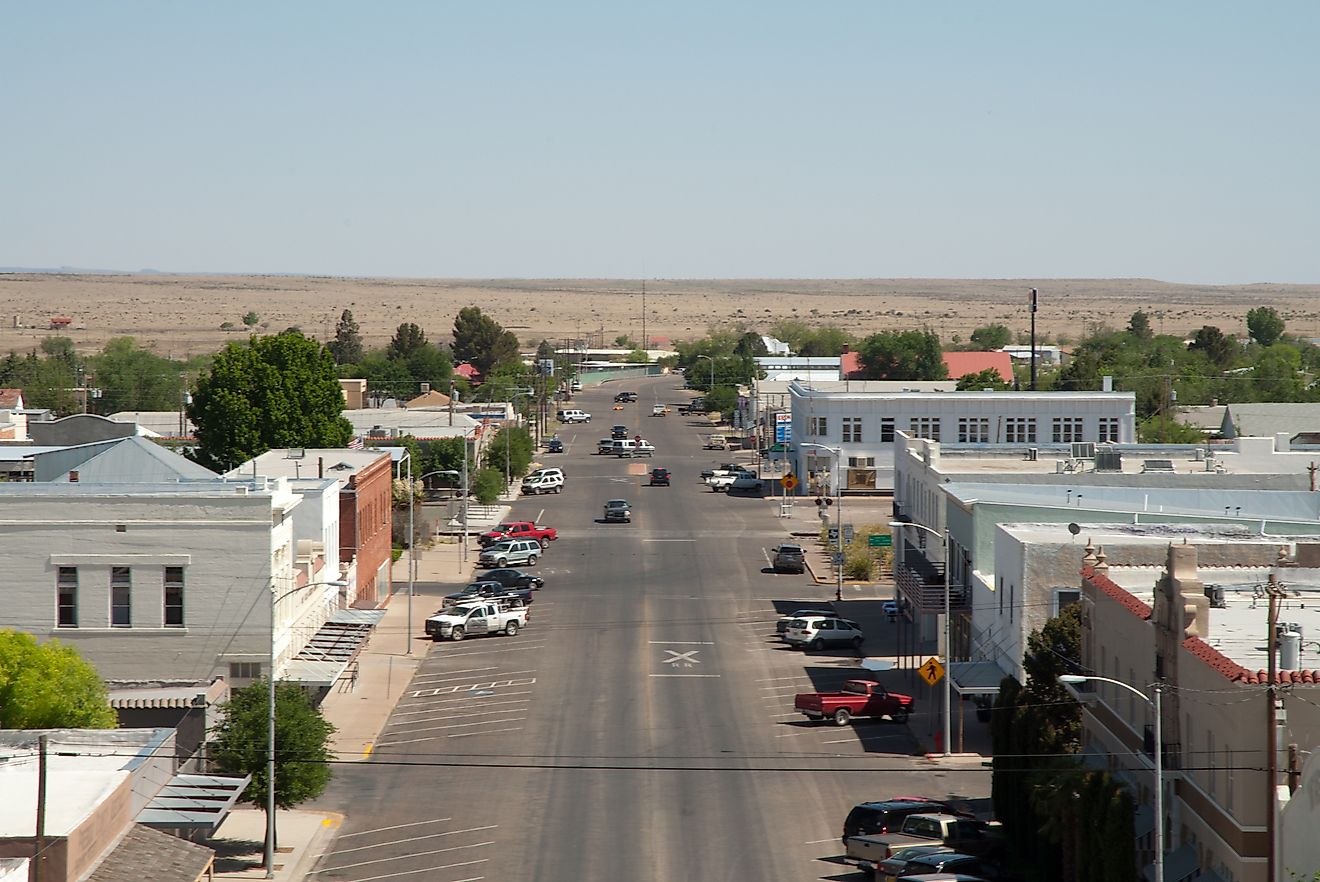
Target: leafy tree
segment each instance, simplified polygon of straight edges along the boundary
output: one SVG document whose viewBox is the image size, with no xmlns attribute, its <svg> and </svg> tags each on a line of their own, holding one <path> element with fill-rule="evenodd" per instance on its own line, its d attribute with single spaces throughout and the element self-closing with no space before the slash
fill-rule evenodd
<svg viewBox="0 0 1320 882">
<path fill-rule="evenodd" d="M 513 477 L 525 475 L 534 455 L 534 444 L 531 435 L 525 428 L 514 426 L 504 426 L 494 435 L 483 451 L 483 464 L 485 468 L 498 470 L 503 476 L 507 484 Z M 509 467 L 506 472 L 506 461 Z"/>
<path fill-rule="evenodd" d="M 1246 315 L 1246 322 L 1249 335 L 1253 341 L 1263 347 L 1270 347 L 1280 341 L 1285 329 L 1285 322 L 1273 307 L 1257 307 L 1248 311 Z"/>
<path fill-rule="evenodd" d="M 619 348 L 633 349 L 637 348 L 637 344 L 628 334 L 619 334 L 614 340 L 615 346 Z"/>
<path fill-rule="evenodd" d="M 805 357 L 833 357 L 838 356 L 843 352 L 845 345 L 850 345 L 853 341 L 853 336 L 836 327 L 829 326 L 816 329 L 803 339 L 799 348 L 794 350 L 797 355 Z"/>
<path fill-rule="evenodd" d="M 11 630 L 0 630 L 0 729 L 94 728 L 99 729 L 115 728 L 118 722 L 115 713 L 109 705 L 106 687 L 94 668 L 80 657 L 76 649 L 57 640 L 40 643 L 30 634 Z"/>
<path fill-rule="evenodd" d="M 1294 347 L 1280 342 L 1270 346 L 1258 357 L 1251 374 L 1255 382 L 1255 393 L 1258 401 L 1296 401 L 1302 399 L 1303 383 L 1300 373 L 1300 352 Z"/>
<path fill-rule="evenodd" d="M 716 412 L 726 419 L 730 418 L 737 407 L 738 401 L 738 395 L 735 388 L 723 385 L 718 385 L 706 391 L 703 398 L 707 412 Z"/>
<path fill-rule="evenodd" d="M 1128 334 L 1137 339 L 1148 340 L 1154 336 L 1153 330 L 1148 316 L 1144 311 L 1138 310 L 1132 314 L 1129 321 L 1128 330 Z"/>
<path fill-rule="evenodd" d="M 489 373 L 492 368 L 503 363 L 517 360 L 519 356 L 518 340 L 513 333 L 505 330 L 493 319 L 483 314 L 479 307 L 463 307 L 455 317 L 452 349 L 455 360 L 468 362 L 483 374 Z"/>
<path fill-rule="evenodd" d="M 231 343 L 217 355 L 209 372 L 200 377 L 187 412 L 196 427 L 199 463 L 216 470 L 227 470 L 267 450 L 282 447 L 344 447 L 352 436 L 352 426 L 341 416 L 344 400 L 332 356 L 321 344 L 302 335 L 286 333 L 250 339 L 247 345 Z"/>
<path fill-rule="evenodd" d="M 35 351 L 22 358 L 12 352 L 0 364 L 0 386 L 22 388 L 25 406 L 33 408 L 49 408 L 62 416 L 82 410 L 82 398 L 73 390 L 78 384 L 74 368 L 61 358 L 40 358 Z"/>
<path fill-rule="evenodd" d="M 734 349 L 734 354 L 741 357 L 754 358 L 768 355 L 769 351 L 761 335 L 750 331 L 741 335 Z"/>
<path fill-rule="evenodd" d="M 779 340 L 788 344 L 792 352 L 800 354 L 805 341 L 812 336 L 813 330 L 804 322 L 794 319 L 781 319 L 770 327 L 769 334 Z"/>
<path fill-rule="evenodd" d="M 1205 441 L 1205 435 L 1198 428 L 1179 421 L 1170 416 L 1156 414 L 1137 423 L 1137 439 L 1139 443 L 1158 444 L 1193 444 Z"/>
<path fill-rule="evenodd" d="M 261 320 L 259 315 L 253 311 L 249 311 L 241 318 L 244 325 L 250 328 L 256 326 Z"/>
<path fill-rule="evenodd" d="M 409 321 L 398 326 L 386 349 L 386 357 L 392 360 L 405 361 L 419 348 L 426 345 L 427 341 L 424 331 L 416 324 Z"/>
<path fill-rule="evenodd" d="M 300 685 L 280 680 L 275 685 L 275 801 L 278 808 L 289 809 L 321 794 L 332 776 L 330 738 L 335 729 L 310 702 Z M 209 753 L 213 763 L 220 772 L 253 776 L 240 800 L 266 809 L 269 792 L 268 755 L 269 682 L 262 681 L 231 691 L 229 700 L 223 705 L 224 721 L 213 729 Z"/>
<path fill-rule="evenodd" d="M 486 505 L 492 504 L 497 501 L 507 488 L 501 471 L 491 468 L 483 468 L 477 471 L 470 482 L 470 491 L 479 503 Z"/>
<path fill-rule="evenodd" d="M 42 339 L 39 345 L 41 353 L 47 358 L 64 362 L 71 368 L 75 368 L 79 365 L 80 360 L 77 354 L 74 342 L 71 338 L 60 336 L 50 336 Z"/>
<path fill-rule="evenodd" d="M 139 348 L 132 336 L 111 339 L 100 353 L 89 360 L 89 367 L 101 394 L 97 409 L 107 414 L 126 410 L 157 411 L 178 409 L 183 389 L 183 365 Z"/>
<path fill-rule="evenodd" d="M 639 349 L 633 349 L 625 358 L 626 363 L 643 364 L 647 364 L 651 361 L 646 351 Z"/>
<path fill-rule="evenodd" d="M 354 364 L 362 360 L 364 353 L 363 344 L 359 326 L 350 310 L 344 309 L 336 325 L 335 338 L 326 345 L 337 364 Z"/>
<path fill-rule="evenodd" d="M 418 459 L 422 464 L 417 474 L 421 475 L 438 471 L 460 472 L 463 464 L 464 454 L 464 439 L 460 437 L 447 437 L 421 443 L 421 453 Z M 461 482 L 459 476 L 445 476 L 451 485 L 456 486 Z"/>
<path fill-rule="evenodd" d="M 976 349 L 986 351 L 999 350 L 1011 344 L 1012 334 L 1009 328 L 1000 323 L 976 328 L 970 333 L 970 342 Z"/>
<path fill-rule="evenodd" d="M 553 360 L 556 355 L 554 346 L 547 339 L 542 339 L 537 346 L 536 357 L 539 360 L 549 359 Z"/>
<path fill-rule="evenodd" d="M 947 377 L 947 368 L 943 361 L 939 338 L 934 332 L 909 330 L 880 332 L 865 339 L 861 345 L 861 360 L 868 378 L 898 380 L 939 380 Z"/>
<path fill-rule="evenodd" d="M 956 387 L 957 391 L 980 391 L 988 388 L 997 391 L 1010 389 L 1010 384 L 1005 382 L 998 370 L 993 368 L 988 368 L 981 371 L 965 375 L 958 379 Z"/>
<path fill-rule="evenodd" d="M 1232 367 L 1240 350 L 1235 341 L 1225 336 L 1219 328 L 1206 325 L 1197 331 L 1188 347 L 1189 351 L 1202 353 L 1212 365 L 1222 370 Z"/>
<path fill-rule="evenodd" d="M 372 396 L 403 398 L 408 398 L 417 387 L 408 365 L 403 362 L 387 358 L 382 350 L 376 350 L 366 355 L 354 365 L 348 366 L 350 376 L 367 380 L 367 388 Z"/>
</svg>

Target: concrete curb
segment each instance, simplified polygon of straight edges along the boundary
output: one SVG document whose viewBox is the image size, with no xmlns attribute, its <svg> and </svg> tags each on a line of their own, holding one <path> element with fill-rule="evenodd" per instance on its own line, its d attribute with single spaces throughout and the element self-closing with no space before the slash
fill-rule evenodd
<svg viewBox="0 0 1320 882">
<path fill-rule="evenodd" d="M 313 866 L 326 852 L 336 837 L 343 824 L 345 815 L 335 812 L 324 812 L 325 817 L 317 831 L 299 852 L 291 867 L 286 868 L 286 875 L 289 880 L 302 880 L 307 876 Z"/>
</svg>

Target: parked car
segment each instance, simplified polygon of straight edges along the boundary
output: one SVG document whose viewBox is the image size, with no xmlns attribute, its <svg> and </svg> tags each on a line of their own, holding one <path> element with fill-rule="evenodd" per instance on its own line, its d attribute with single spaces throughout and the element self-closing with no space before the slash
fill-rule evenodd
<svg viewBox="0 0 1320 882">
<path fill-rule="evenodd" d="M 558 438 L 551 438 L 547 444 L 547 453 L 563 453 L 564 447 L 562 440 Z"/>
<path fill-rule="evenodd" d="M 727 440 L 724 435 L 716 434 L 708 435 L 702 449 L 712 449 L 725 450 L 728 446 Z"/>
<path fill-rule="evenodd" d="M 542 549 L 540 542 L 534 539 L 515 539 L 496 542 L 481 551 L 477 562 L 479 566 L 504 568 L 512 564 L 534 566 L 541 555 Z"/>
<path fill-rule="evenodd" d="M 444 600 L 449 604 L 486 599 L 493 599 L 503 597 L 516 597 L 529 605 L 532 601 L 531 589 L 527 587 L 507 587 L 499 581 L 488 580 L 484 578 L 469 584 L 460 591 L 445 595 Z"/>
<path fill-rule="evenodd" d="M 649 484 L 652 486 L 670 486 L 670 480 L 671 478 L 669 470 L 665 468 L 653 468 L 650 473 L 650 479 Z"/>
<path fill-rule="evenodd" d="M 530 521 L 514 521 L 502 523 L 477 537 L 480 546 L 488 546 L 496 542 L 513 539 L 535 539 L 540 543 L 542 548 L 547 548 L 550 542 L 557 538 L 557 532 L 554 528 L 542 526 Z"/>
<path fill-rule="evenodd" d="M 760 493 L 763 487 L 763 483 L 761 479 L 755 475 L 750 473 L 744 473 L 736 476 L 731 484 L 726 488 L 730 491 L 745 491 L 755 493 Z"/>
<path fill-rule="evenodd" d="M 614 425 L 611 429 L 611 439 L 624 439 L 628 438 L 628 427 L 625 425 Z"/>
<path fill-rule="evenodd" d="M 813 616 L 796 619 L 790 623 L 784 635 L 785 642 L 796 648 L 819 650 L 829 645 L 851 645 L 855 648 L 860 648 L 864 640 L 863 631 L 857 623 L 837 617 Z"/>
<path fill-rule="evenodd" d="M 896 723 L 903 723 L 907 721 L 914 707 L 913 697 L 900 693 L 890 692 L 879 683 L 863 680 L 849 680 L 844 683 L 840 691 L 827 693 L 802 693 L 794 696 L 794 709 L 813 721 L 831 720 L 838 726 L 847 725 L 854 717 L 880 717 L 887 716 Z"/>
<path fill-rule="evenodd" d="M 591 420 L 591 414 L 577 409 L 565 409 L 559 418 L 560 422 L 568 424 L 577 423 L 589 423 Z"/>
<path fill-rule="evenodd" d="M 605 502 L 603 510 L 603 519 L 607 522 L 620 522 L 631 523 L 631 512 L 629 503 L 625 500 L 619 499 L 615 499 Z"/>
<path fill-rule="evenodd" d="M 582 384 L 579 380 L 575 379 L 570 382 L 570 388 L 572 392 L 578 392 L 582 391 Z"/>
<path fill-rule="evenodd" d="M 1001 875 L 997 864 L 983 857 L 952 851 L 947 852 L 934 852 L 912 858 L 902 872 L 894 875 L 956 874 L 978 877 L 989 880 L 996 880 Z"/>
<path fill-rule="evenodd" d="M 565 483 L 562 474 L 535 474 L 524 477 L 521 483 L 521 494 L 526 495 L 537 495 L 545 493 L 561 493 Z"/>
<path fill-rule="evenodd" d="M 897 831 L 906 817 L 910 815 L 935 812 L 953 812 L 953 806 L 944 801 L 925 797 L 901 796 L 883 800 L 860 803 L 850 810 L 843 824 L 842 841 L 846 846 L 848 838 L 861 835 L 877 835 Z"/>
<path fill-rule="evenodd" d="M 801 546 L 793 544 L 782 544 L 774 549 L 774 556 L 772 560 L 772 569 L 776 572 L 788 572 L 801 574 L 805 572 L 805 551 Z"/>
<path fill-rule="evenodd" d="M 519 629 L 526 625 L 528 612 L 525 606 L 502 608 L 500 604 L 487 603 L 470 606 L 457 606 L 444 609 L 425 620 L 425 632 L 436 641 L 447 639 L 458 641 L 468 636 L 491 635 L 501 633 L 511 636 L 516 635 Z"/>
<path fill-rule="evenodd" d="M 787 631 L 791 623 L 795 620 L 813 616 L 822 616 L 839 618 L 840 614 L 834 610 L 828 609 L 801 609 L 790 614 L 779 618 L 776 624 L 776 631 L 782 637 Z"/>
<path fill-rule="evenodd" d="M 541 577 L 512 568 L 498 568 L 482 573 L 481 580 L 497 582 L 507 588 L 526 588 L 534 590 L 539 590 L 544 586 L 544 581 Z"/>
<path fill-rule="evenodd" d="M 917 845 L 899 849 L 878 865 L 873 865 L 869 867 L 876 879 L 892 880 L 905 874 L 909 860 L 927 855 L 942 853 L 953 853 L 951 848 L 941 845 Z M 856 858 L 861 855 L 847 855 Z M 863 862 L 869 864 L 869 860 Z"/>
</svg>

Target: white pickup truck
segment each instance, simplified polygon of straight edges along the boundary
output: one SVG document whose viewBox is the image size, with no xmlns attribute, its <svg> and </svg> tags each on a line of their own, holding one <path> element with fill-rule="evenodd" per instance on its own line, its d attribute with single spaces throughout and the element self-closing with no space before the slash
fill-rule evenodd
<svg viewBox="0 0 1320 882">
<path fill-rule="evenodd" d="M 425 632 L 434 640 L 461 640 L 469 636 L 488 636 L 501 633 L 510 636 L 516 635 L 519 629 L 526 626 L 529 610 L 521 603 L 479 602 L 446 607 L 425 621 Z"/>
<path fill-rule="evenodd" d="M 762 484 L 761 480 L 753 473 L 744 469 L 732 470 L 717 469 L 710 477 L 706 478 L 706 483 L 715 492 L 734 490 L 743 490 L 760 491 Z"/>
</svg>

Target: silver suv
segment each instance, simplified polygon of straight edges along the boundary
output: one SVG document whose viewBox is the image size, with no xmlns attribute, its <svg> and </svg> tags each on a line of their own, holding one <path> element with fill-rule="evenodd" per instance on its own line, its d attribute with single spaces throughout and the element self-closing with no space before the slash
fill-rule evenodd
<svg viewBox="0 0 1320 882">
<path fill-rule="evenodd" d="M 512 539 L 494 543 L 481 551 L 478 560 L 478 565 L 485 567 L 502 567 L 521 565 L 534 566 L 542 552 L 541 544 L 538 540 Z"/>
</svg>

